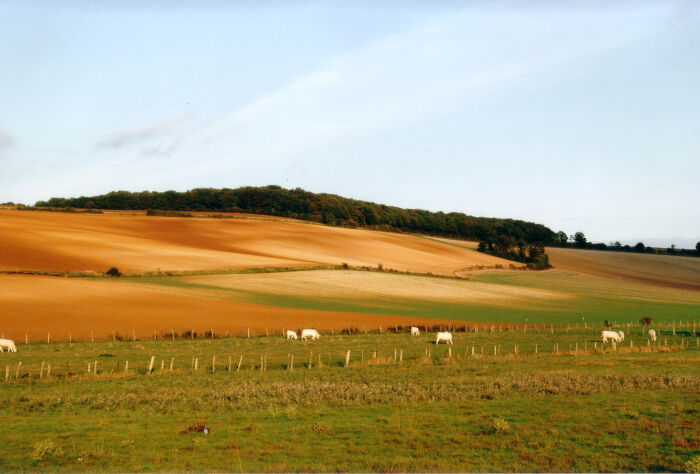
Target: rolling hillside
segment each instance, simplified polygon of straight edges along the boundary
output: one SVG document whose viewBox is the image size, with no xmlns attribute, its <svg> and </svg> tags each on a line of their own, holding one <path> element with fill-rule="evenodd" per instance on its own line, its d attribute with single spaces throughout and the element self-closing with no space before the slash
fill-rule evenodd
<svg viewBox="0 0 700 474">
<path fill-rule="evenodd" d="M 103 272 L 114 266 L 127 273 L 141 272 L 219 270 L 252 267 L 296 267 L 326 265 L 379 266 L 404 271 L 452 276 L 458 270 L 479 265 L 492 266 L 499 265 L 508 266 L 511 262 L 452 245 L 402 234 L 332 227 L 287 220 L 263 219 L 230 219 L 159 217 L 107 214 L 81 214 L 0 210 L 0 270 Z"/>
<path fill-rule="evenodd" d="M 374 231 L 341 228 L 261 216 L 234 216 L 230 219 L 169 217 L 114 214 L 85 214 L 0 210 L 0 270 L 7 272 L 87 272 L 98 277 L 60 278 L 50 276 L 0 274 L 0 306 L 3 312 L 1 333 L 14 339 L 45 340 L 50 331 L 52 339 L 111 337 L 112 332 L 140 337 L 187 331 L 245 334 L 249 327 L 254 334 L 278 333 L 285 328 L 313 326 L 324 332 L 350 327 L 373 329 L 395 325 L 479 322 L 526 324 L 563 324 L 610 321 L 638 321 L 641 316 L 650 316 L 654 321 L 693 320 L 700 314 L 699 259 L 680 257 L 559 249 L 548 249 L 554 270 L 536 272 L 507 270 L 511 262 L 476 252 L 472 243 Z M 412 273 L 317 269 L 321 266 L 336 267 L 344 262 L 356 267 L 383 267 Z M 114 265 L 131 277 L 103 278 L 98 275 Z M 147 276 L 147 272 L 173 272 L 176 276 Z M 482 265 L 492 269 L 473 269 Z"/>
</svg>

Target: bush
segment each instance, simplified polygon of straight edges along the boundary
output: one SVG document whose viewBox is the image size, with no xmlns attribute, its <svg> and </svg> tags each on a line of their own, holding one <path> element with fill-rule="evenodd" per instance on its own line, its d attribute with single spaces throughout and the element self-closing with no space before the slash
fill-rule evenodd
<svg viewBox="0 0 700 474">
<path fill-rule="evenodd" d="M 106 273 L 106 275 L 113 277 L 118 277 L 122 276 L 122 275 L 116 267 L 111 267 Z"/>
<path fill-rule="evenodd" d="M 640 321 L 640 323 L 647 327 L 650 326 L 652 321 L 650 317 L 643 317 Z"/>
</svg>

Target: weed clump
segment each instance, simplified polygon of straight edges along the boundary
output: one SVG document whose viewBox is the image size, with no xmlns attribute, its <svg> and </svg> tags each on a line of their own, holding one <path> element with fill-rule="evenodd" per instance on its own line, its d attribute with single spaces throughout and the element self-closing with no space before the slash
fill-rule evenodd
<svg viewBox="0 0 700 474">
<path fill-rule="evenodd" d="M 317 422 L 313 424 L 311 428 L 314 433 L 319 434 L 332 434 L 332 429 L 326 425 L 320 422 Z"/>
<path fill-rule="evenodd" d="M 208 435 L 211 430 L 210 427 L 209 427 L 202 423 L 198 423 L 188 427 L 184 430 L 181 433 L 186 434 L 194 432 L 201 432 Z"/>
<path fill-rule="evenodd" d="M 34 444 L 34 450 L 32 455 L 32 459 L 36 461 L 44 459 L 49 456 L 56 458 L 63 456 L 63 450 L 58 446 L 50 439 L 44 439 Z"/>
<path fill-rule="evenodd" d="M 700 456 L 695 456 L 687 461 L 685 464 L 685 471 L 688 473 L 693 473 L 697 474 L 700 473 Z"/>
<path fill-rule="evenodd" d="M 509 423 L 503 418 L 499 417 L 495 417 L 493 420 L 493 429 L 495 433 L 504 433 L 510 431 L 511 427 Z"/>
</svg>

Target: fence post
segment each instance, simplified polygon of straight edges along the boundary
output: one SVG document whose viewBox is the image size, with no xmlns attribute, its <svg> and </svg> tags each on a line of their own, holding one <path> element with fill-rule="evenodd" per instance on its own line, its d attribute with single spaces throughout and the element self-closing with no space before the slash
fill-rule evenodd
<svg viewBox="0 0 700 474">
<path fill-rule="evenodd" d="M 44 363 L 43 359 L 41 363 L 40 374 L 40 379 L 43 378 Z"/>
<path fill-rule="evenodd" d="M 215 364 L 216 358 L 215 354 L 212 358 L 212 373 L 215 373 Z"/>
<path fill-rule="evenodd" d="M 535 354 L 538 354 L 538 346 L 539 345 L 535 344 Z"/>
<path fill-rule="evenodd" d="M 241 354 L 237 367 L 237 373 L 240 369 L 241 365 L 243 358 L 243 357 Z"/>
<path fill-rule="evenodd" d="M 291 353 L 290 360 L 290 371 L 293 371 L 294 359 L 293 353 L 292 355 Z"/>
<path fill-rule="evenodd" d="M 135 333 L 134 329 L 132 329 L 132 341 L 135 341 L 136 340 Z"/>
<path fill-rule="evenodd" d="M 346 368 L 349 364 L 350 356 L 350 350 L 348 350 L 346 354 L 345 362 L 345 366 Z M 395 355 L 396 357 L 396 353 L 395 351 Z"/>
<path fill-rule="evenodd" d="M 20 368 L 22 364 L 22 361 L 19 361 L 16 370 L 15 379 L 19 378 L 18 377 Z"/>
<path fill-rule="evenodd" d="M 8 380 L 9 378 L 9 372 L 10 366 L 8 365 L 6 365 L 5 378 L 5 380 Z"/>
<path fill-rule="evenodd" d="M 171 357 L 170 368 L 170 372 L 173 372 L 174 358 L 175 357 Z"/>
<path fill-rule="evenodd" d="M 94 364 L 93 368 L 94 370 L 94 374 L 97 375 L 97 361 L 95 361 Z"/>
<path fill-rule="evenodd" d="M 125 374 L 128 373 L 128 369 L 129 363 L 127 359 L 125 362 L 125 367 L 124 372 Z"/>
<path fill-rule="evenodd" d="M 195 358 L 194 369 L 196 372 L 198 369 L 198 358 Z"/>
<path fill-rule="evenodd" d="M 48 332 L 47 335 L 47 344 L 50 344 L 50 332 Z"/>
<path fill-rule="evenodd" d="M 28 343 L 28 334 L 29 333 L 25 332 L 25 345 L 29 344 Z"/>
<path fill-rule="evenodd" d="M 153 363 L 154 365 L 155 356 L 152 356 L 150 360 L 148 371 L 149 375 L 152 373 Z"/>
<path fill-rule="evenodd" d="M 313 357 L 313 353 L 314 352 L 310 351 L 310 356 L 308 368 L 310 370 L 312 366 Z"/>
<path fill-rule="evenodd" d="M 247 337 L 250 338 L 250 328 L 247 328 Z"/>
<path fill-rule="evenodd" d="M 229 374 L 231 372 L 232 360 L 232 356 L 229 356 L 229 360 L 227 370 Z"/>
</svg>

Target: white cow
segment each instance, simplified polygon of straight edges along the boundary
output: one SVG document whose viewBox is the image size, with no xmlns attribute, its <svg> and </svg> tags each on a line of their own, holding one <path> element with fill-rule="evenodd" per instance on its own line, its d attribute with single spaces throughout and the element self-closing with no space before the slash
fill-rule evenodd
<svg viewBox="0 0 700 474">
<path fill-rule="evenodd" d="M 650 329 L 648 332 L 648 334 L 652 341 L 656 341 L 657 339 L 657 335 L 655 330 L 654 329 Z"/>
<path fill-rule="evenodd" d="M 418 327 L 413 326 L 413 327 L 409 328 L 411 329 L 411 336 L 419 336 L 420 332 Z"/>
<path fill-rule="evenodd" d="M 297 333 L 295 331 L 291 330 L 287 330 L 286 333 L 286 339 L 294 339 L 294 340 L 298 339 Z"/>
<path fill-rule="evenodd" d="M 452 340 L 452 336 L 450 332 L 438 332 L 437 335 L 436 344 L 439 344 L 440 341 L 444 341 L 448 344 L 453 344 Z"/>
<path fill-rule="evenodd" d="M 618 331 L 618 333 L 620 337 L 621 340 L 624 340 L 625 336 L 623 331 Z"/>
<path fill-rule="evenodd" d="M 622 339 L 619 333 L 614 331 L 602 331 L 603 344 L 604 343 L 606 343 L 608 339 L 615 340 L 613 341 L 618 342 L 618 343 L 622 341 Z"/>
<path fill-rule="evenodd" d="M 320 335 L 317 330 L 313 329 L 302 329 L 301 334 L 301 339 L 304 340 L 310 337 L 313 340 L 319 339 Z"/>
<path fill-rule="evenodd" d="M 3 352 L 3 348 L 5 348 L 10 352 L 17 352 L 17 349 L 15 344 L 12 340 L 6 339 L 0 339 L 0 352 Z"/>
</svg>

